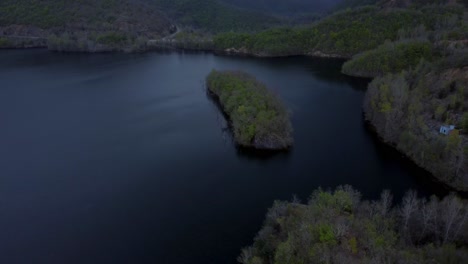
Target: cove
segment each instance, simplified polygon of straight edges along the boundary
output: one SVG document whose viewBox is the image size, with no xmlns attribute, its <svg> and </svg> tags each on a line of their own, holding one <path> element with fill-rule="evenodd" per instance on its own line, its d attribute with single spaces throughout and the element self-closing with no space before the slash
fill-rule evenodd
<svg viewBox="0 0 468 264">
<path fill-rule="evenodd" d="M 338 185 L 349 184 L 360 190 L 365 198 L 376 198 L 383 189 L 391 189 L 397 201 L 407 189 L 415 189 L 422 195 L 440 194 L 446 192 L 430 182 L 428 174 L 376 139 L 363 122 L 361 109 L 366 83 L 340 74 L 341 61 L 297 57 L 263 59 L 217 56 L 207 53 L 85 54 L 51 53 L 45 50 L 1 50 L 0 55 L 0 193 L 0 263 L 235 263 L 241 248 L 252 243 L 252 239 L 260 228 L 266 212 L 276 199 L 289 200 L 295 194 L 304 201 L 316 187 L 333 188 Z M 223 116 L 207 95 L 204 80 L 211 69 L 224 70 L 242 70 L 255 76 L 279 95 L 292 112 L 295 146 L 287 153 L 268 157 L 236 150 Z"/>
</svg>

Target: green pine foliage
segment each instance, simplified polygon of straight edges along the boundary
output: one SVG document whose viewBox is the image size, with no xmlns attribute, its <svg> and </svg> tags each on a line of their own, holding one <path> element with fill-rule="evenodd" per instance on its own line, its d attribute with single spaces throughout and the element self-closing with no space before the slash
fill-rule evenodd
<svg viewBox="0 0 468 264">
<path fill-rule="evenodd" d="M 275 25 L 279 25 L 282 21 L 275 17 L 261 13 L 233 7 L 216 0 L 156 0 L 149 1 L 151 5 L 167 13 L 179 24 L 192 27 L 209 32 L 244 31 L 258 31 Z"/>
<path fill-rule="evenodd" d="M 284 28 L 276 28 L 254 34 L 240 33 L 235 33 L 231 32 L 219 34 L 214 37 L 214 44 L 216 49 L 223 50 L 233 48 L 241 50 L 245 50 L 246 53 L 252 53 L 260 55 L 267 55 L 281 56 L 298 55 L 303 54 L 308 48 L 308 40 L 311 32 L 307 29 L 289 28 L 282 27 Z"/>
<path fill-rule="evenodd" d="M 209 32 L 236 31 L 259 31 L 281 23 L 282 19 L 261 13 L 233 7 L 216 0 L 141 0 L 137 1 L 125 0 L 79 0 L 75 1 L 55 0 L 1 0 L 0 5 L 0 26 L 17 25 L 29 25 L 44 29 L 69 28 L 73 31 L 80 29 L 93 29 L 93 31 L 118 31 L 115 25 L 120 24 L 140 25 L 140 29 L 158 29 L 165 35 L 169 27 L 168 18 L 182 27 L 190 27 Z"/>
<path fill-rule="evenodd" d="M 0 2 L 0 25 L 22 24 L 31 25 L 35 25 L 42 28 L 48 28 L 61 25 L 66 23 L 67 15 L 71 15 L 66 6 L 68 1 L 53 1 L 53 5 L 49 2 L 45 1 L 23 0 L 19 1 L 9 0 L 4 0 Z"/>
<path fill-rule="evenodd" d="M 66 27 L 72 24 L 79 24 L 86 27 L 94 27 L 107 28 L 126 12 L 138 6 L 137 4 L 131 4 L 127 1 L 107 0 L 79 0 L 75 1 L 57 0 L 45 0 L 41 1 L 31 0 L 4 0 L 0 2 L 0 26 L 17 25 L 30 25 L 45 29 Z"/>
<path fill-rule="evenodd" d="M 6 38 L 1 38 L 0 36 L 0 48 L 3 48 L 10 47 L 12 43 Z"/>
<path fill-rule="evenodd" d="M 292 128 L 287 109 L 273 93 L 269 91 L 265 85 L 257 81 L 254 77 L 242 72 L 221 72 L 214 70 L 208 76 L 206 81 L 209 92 L 213 94 L 219 101 L 220 105 L 231 121 L 231 125 L 233 130 L 234 138 L 238 145 L 246 147 L 251 147 L 259 149 L 286 149 L 291 146 L 293 142 L 292 133 Z"/>
<path fill-rule="evenodd" d="M 169 25 L 167 18 L 160 12 L 156 9 L 148 10 L 146 5 L 142 2 L 125 0 L 120 1 L 114 0 L 79 0 L 75 1 L 57 0 L 44 0 L 40 1 L 32 0 L 2 0 L 0 3 L 0 26 L 17 25 L 29 25 L 44 29 L 60 29 L 67 28 L 73 31 L 86 29 L 95 31 L 104 30 L 117 30 L 116 22 L 129 25 L 129 26 L 138 25 L 147 27 L 147 30 L 152 30 L 156 31 L 164 29 Z"/>
<path fill-rule="evenodd" d="M 116 32 L 107 32 L 109 33 L 104 33 L 97 36 L 96 41 L 97 43 L 112 46 L 116 46 L 121 45 L 126 42 L 127 42 L 127 36 L 123 34 Z"/>
<path fill-rule="evenodd" d="M 398 73 L 406 69 L 414 68 L 422 59 L 429 61 L 432 59 L 433 53 L 433 49 L 432 45 L 429 41 L 413 40 L 408 40 L 392 43 L 386 43 L 373 50 L 367 51 L 357 55 L 343 65 L 342 72 L 348 75 L 363 77 L 374 77 L 382 75 L 386 73 Z"/>
</svg>

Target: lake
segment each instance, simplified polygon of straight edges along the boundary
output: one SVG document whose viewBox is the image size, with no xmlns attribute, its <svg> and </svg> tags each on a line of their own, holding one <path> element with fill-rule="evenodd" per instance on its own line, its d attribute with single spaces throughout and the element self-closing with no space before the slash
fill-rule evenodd
<svg viewBox="0 0 468 264">
<path fill-rule="evenodd" d="M 331 188 L 348 183 L 360 190 L 365 198 L 377 198 L 383 189 L 391 189 L 398 201 L 407 189 L 415 189 L 422 195 L 445 192 L 429 180 L 427 174 L 395 151 L 379 142 L 364 122 L 361 108 L 367 82 L 340 75 L 341 61 L 297 57 L 289 58 L 263 59 L 217 56 L 207 53 L 85 54 L 69 54 L 51 53 L 45 50 L 2 50 L 0 54 L 0 263 L 235 263 L 241 248 L 251 244 L 256 233 L 261 227 L 267 209 L 278 199 L 289 200 L 295 194 L 305 202 L 315 187 Z M 267 156 L 238 150 L 233 143 L 223 116 L 206 93 L 203 80 L 212 69 L 225 70 L 243 70 L 256 76 L 282 98 L 292 113 L 295 146 L 289 153 Z"/>
</svg>

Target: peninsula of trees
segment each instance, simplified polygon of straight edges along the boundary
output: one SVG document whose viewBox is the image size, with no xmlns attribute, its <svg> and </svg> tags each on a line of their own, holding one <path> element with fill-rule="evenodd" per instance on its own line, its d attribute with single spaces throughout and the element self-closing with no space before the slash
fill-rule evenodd
<svg viewBox="0 0 468 264">
<path fill-rule="evenodd" d="M 276 201 L 267 214 L 263 227 L 256 237 L 252 246 L 243 249 L 238 261 L 243 264 L 286 264 L 325 263 L 463 263 L 468 259 L 468 204 L 452 194 L 441 200 L 434 196 L 429 199 L 419 198 L 414 191 L 407 192 L 399 206 L 392 205 L 392 194 L 388 191 L 382 192 L 380 200 L 371 201 L 362 200 L 360 193 L 349 186 L 342 186 L 333 191 L 326 191 L 319 189 L 313 192 L 307 204 L 302 204 L 298 201 L 286 202 Z"/>
<path fill-rule="evenodd" d="M 264 84 L 258 81 L 252 76 L 243 72 L 222 72 L 214 70 L 207 77 L 206 82 L 209 93 L 214 96 L 229 119 L 235 141 L 239 146 L 267 150 L 280 150 L 289 148 L 293 145 L 292 128 L 288 111 L 284 105 L 275 94 L 268 90 Z"/>
<path fill-rule="evenodd" d="M 408 70 L 395 74 L 389 74 L 376 78 L 369 86 L 365 97 L 364 106 L 365 117 L 375 129 L 381 138 L 404 153 L 420 166 L 431 172 L 436 178 L 457 190 L 468 191 L 468 164 L 467 160 L 468 144 L 466 137 L 468 130 L 468 56 L 457 53 L 434 63 L 422 62 L 412 70 Z M 439 129 L 445 125 L 454 125 L 457 129 L 448 135 L 440 134 Z"/>
</svg>

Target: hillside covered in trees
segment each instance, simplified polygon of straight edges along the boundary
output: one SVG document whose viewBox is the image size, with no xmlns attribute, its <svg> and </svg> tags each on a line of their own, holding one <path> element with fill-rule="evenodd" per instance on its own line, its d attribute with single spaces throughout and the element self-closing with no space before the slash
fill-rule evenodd
<svg viewBox="0 0 468 264">
<path fill-rule="evenodd" d="M 381 76 L 387 73 L 398 73 L 405 69 L 413 68 L 422 60 L 430 62 L 438 61 L 455 53 L 463 55 L 468 52 L 468 17 L 465 10 L 460 6 L 458 12 L 451 15 L 445 15 L 436 19 L 436 23 L 431 26 L 427 24 L 421 24 L 416 27 L 403 28 L 398 31 L 396 40 L 392 41 L 388 40 L 383 44 L 374 49 L 368 50 L 358 54 L 348 61 L 343 66 L 343 73 L 353 76 L 368 77 L 374 77 Z"/>
<path fill-rule="evenodd" d="M 25 41 L 31 41 L 35 38 L 49 39 L 51 49 L 93 51 L 101 49 L 109 50 L 132 46 L 138 39 L 159 38 L 169 34 L 174 30 L 174 25 L 163 12 L 153 9 L 148 9 L 144 2 L 125 0 L 120 1 L 112 0 L 102 0 L 98 1 L 88 0 L 73 1 L 49 0 L 40 1 L 24 0 L 19 1 L 5 0 L 0 2 L 0 36 L 13 42 L 19 38 Z M 22 43 L 11 43 L 17 45 Z"/>
<path fill-rule="evenodd" d="M 124 22 L 132 22 L 143 27 L 154 26 L 149 28 L 164 33 L 156 26 L 161 26 L 163 22 L 170 19 L 171 23 L 203 29 L 209 31 L 231 31 L 262 29 L 277 22 L 275 18 L 252 11 L 237 8 L 215 0 L 106 0 L 91 1 L 87 0 L 76 1 L 72 2 L 57 0 L 47 0 L 41 1 L 23 0 L 17 1 L 9 0 L 0 2 L 0 26 L 15 25 L 32 25 L 43 29 L 60 28 L 73 30 L 77 27 L 91 28 L 118 29 L 111 27 Z M 136 27 L 132 31 L 140 32 Z"/>
<path fill-rule="evenodd" d="M 416 192 L 410 191 L 404 196 L 400 205 L 393 205 L 392 196 L 389 191 L 382 192 L 380 199 L 374 201 L 362 200 L 360 193 L 349 186 L 342 186 L 333 191 L 315 190 L 306 204 L 302 204 L 298 201 L 286 202 L 276 201 L 267 214 L 263 227 L 256 237 L 252 246 L 243 249 L 238 261 L 243 264 L 275 264 L 326 263 L 464 263 L 468 257 L 468 208 L 467 203 L 452 194 L 440 200 L 434 196 L 429 199 L 418 198 Z"/>
<path fill-rule="evenodd" d="M 398 41 L 400 31 L 413 29 L 421 26 L 429 30 L 434 30 L 447 23 L 460 24 L 464 17 L 464 8 L 459 5 L 430 5 L 416 8 L 384 8 L 380 6 L 367 6 L 338 12 L 319 21 L 309 26 L 290 28 L 276 28 L 254 34 L 229 32 L 215 36 L 214 43 L 216 48 L 222 50 L 234 50 L 240 53 L 253 54 L 259 56 L 280 56 L 303 55 L 313 55 L 317 56 L 349 58 L 356 54 L 376 48 L 388 41 Z"/>
<path fill-rule="evenodd" d="M 432 60 L 433 54 L 433 46 L 429 41 L 421 40 L 410 40 L 391 43 L 386 43 L 373 50 L 367 51 L 357 55 L 351 60 L 346 62 L 343 66 L 343 73 L 353 76 L 364 77 L 368 77 L 370 78 L 382 75 L 386 73 L 397 73 L 415 66 L 423 59 L 428 60 Z"/>
<path fill-rule="evenodd" d="M 314 1 L 300 0 L 258 0 L 254 1 L 250 0 L 222 0 L 222 1 L 239 7 L 246 8 L 259 11 L 266 13 L 276 14 L 281 15 L 291 15 L 305 13 L 319 13 L 328 11 L 333 8 L 339 3 L 346 2 L 349 1 L 333 0 L 318 0 Z"/>
<path fill-rule="evenodd" d="M 230 31 L 239 32 L 249 32 L 256 31 L 279 25 L 282 21 L 274 16 L 252 10 L 237 7 L 218 0 L 144 0 L 152 7 L 162 11 L 169 15 L 174 22 L 183 27 L 187 27 L 207 32 L 213 33 Z"/>
<path fill-rule="evenodd" d="M 343 73 L 354 76 L 377 78 L 369 85 L 364 102 L 365 117 L 383 140 L 398 149 L 416 163 L 430 172 L 439 180 L 457 190 L 468 191 L 468 148 L 466 136 L 468 132 L 468 127 L 465 123 L 468 118 L 467 88 L 468 84 L 468 24 L 465 7 L 460 6 L 455 13 L 437 18 L 432 26 L 425 23 L 413 28 L 403 28 L 398 31 L 396 41 L 388 41 L 374 49 L 368 50 L 358 54 L 344 64 L 342 69 Z M 455 130 L 447 136 L 439 132 L 442 126 L 455 126 Z M 434 6 L 443 9 L 443 6 Z"/>
<path fill-rule="evenodd" d="M 174 33 L 186 33 L 173 40 L 173 46 L 186 48 L 202 46 L 206 49 L 263 56 L 312 55 L 316 56 L 349 58 L 359 53 L 374 49 L 388 41 L 399 41 L 399 30 L 410 30 L 422 25 L 429 31 L 436 29 L 443 23 L 459 24 L 463 17 L 463 7 L 446 1 L 386 1 L 362 0 L 312 1 L 296 0 L 292 1 L 276 0 L 251 1 L 233 0 L 82 0 L 71 3 L 60 0 L 45 0 L 41 1 L 23 0 L 18 1 L 6 0 L 0 2 L 0 34 L 2 47 L 24 47 L 48 45 L 52 50 L 79 51 L 134 50 L 145 50 L 150 40 L 163 40 Z M 335 11 L 338 11 L 326 17 L 325 13 Z M 292 17 L 284 14 L 297 14 Z M 197 42 L 203 42 L 200 46 Z"/>
<path fill-rule="evenodd" d="M 456 189 L 468 191 L 468 142 L 466 136 L 468 129 L 468 57 L 466 53 L 446 58 L 436 63 L 421 62 L 414 70 L 404 71 L 397 74 L 389 74 L 377 78 L 369 85 L 364 104 L 365 117 L 371 123 L 383 140 L 395 146 L 422 167 L 428 170 L 440 180 Z M 448 135 L 439 133 L 440 127 L 444 125 L 454 125 L 459 129 Z"/>
<path fill-rule="evenodd" d="M 52 50 L 78 51 L 139 50 L 144 49 L 149 39 L 160 39 L 177 31 L 177 27 L 191 28 L 205 32 L 244 31 L 256 31 L 280 24 L 280 19 L 265 14 L 236 7 L 214 0 L 99 0 L 95 1 L 87 0 L 74 1 L 50 0 L 39 1 L 25 0 L 16 1 L 10 0 L 0 1 L 0 27 L 1 47 L 19 47 L 44 46 L 47 39 Z"/>
</svg>

